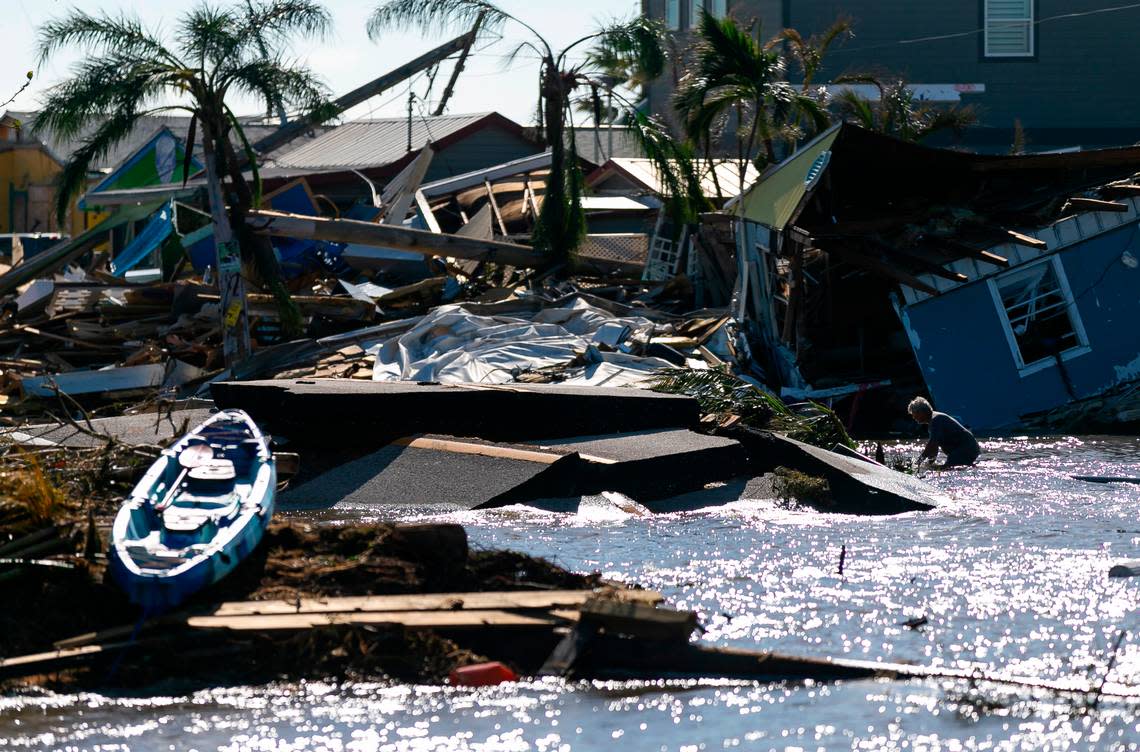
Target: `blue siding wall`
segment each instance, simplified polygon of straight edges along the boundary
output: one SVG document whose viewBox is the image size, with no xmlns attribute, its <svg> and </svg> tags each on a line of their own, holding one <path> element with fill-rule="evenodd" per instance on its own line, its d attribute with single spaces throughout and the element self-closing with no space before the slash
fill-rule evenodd
<svg viewBox="0 0 1140 752">
<path fill-rule="evenodd" d="M 986 282 L 979 281 L 902 309 L 919 365 L 938 410 L 954 415 L 975 430 L 995 430 L 1016 425 L 1022 415 L 1059 406 L 1070 401 L 1063 378 L 1056 364 L 1024 376 L 1020 375 L 1004 332 L 1000 315 Z M 1140 377 L 1140 269 L 1131 269 L 1121 261 L 1125 250 L 1139 257 L 1138 225 L 1134 223 L 1068 248 L 1059 254 L 1092 351 L 1065 361 L 1065 367 L 1078 398 L 1092 396 L 1117 383 Z"/>
</svg>

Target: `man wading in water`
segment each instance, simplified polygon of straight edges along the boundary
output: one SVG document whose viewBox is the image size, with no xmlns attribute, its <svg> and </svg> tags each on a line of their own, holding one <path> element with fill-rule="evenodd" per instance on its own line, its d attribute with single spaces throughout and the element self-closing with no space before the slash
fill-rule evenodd
<svg viewBox="0 0 1140 752">
<path fill-rule="evenodd" d="M 973 435 L 955 419 L 944 413 L 934 411 L 929 402 L 921 397 L 917 397 L 908 404 L 908 412 L 917 423 L 929 425 L 929 440 L 919 460 L 919 465 L 924 460 L 935 461 L 940 449 L 947 455 L 946 461 L 940 468 L 949 468 L 973 465 L 980 453 L 979 445 Z"/>
</svg>

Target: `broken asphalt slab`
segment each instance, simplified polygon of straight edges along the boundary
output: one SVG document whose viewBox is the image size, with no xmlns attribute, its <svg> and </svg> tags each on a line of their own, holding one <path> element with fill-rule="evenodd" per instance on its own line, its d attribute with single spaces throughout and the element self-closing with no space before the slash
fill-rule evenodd
<svg viewBox="0 0 1140 752">
<path fill-rule="evenodd" d="M 739 442 L 682 430 L 666 430 L 552 440 L 516 445 L 438 435 L 407 437 L 365 456 L 333 468 L 280 496 L 282 509 L 371 509 L 433 511 L 486 508 L 553 498 L 564 498 L 615 491 L 642 501 L 666 497 L 738 474 L 748 463 Z"/>
<path fill-rule="evenodd" d="M 930 510 L 939 506 L 943 500 L 936 489 L 916 478 L 871 461 L 819 448 L 775 433 L 747 427 L 733 427 L 722 434 L 742 442 L 751 460 L 751 469 L 754 474 L 768 473 L 783 467 L 826 479 L 829 484 L 835 512 L 854 514 L 878 515 Z"/>
<path fill-rule="evenodd" d="M 377 451 L 333 468 L 279 496 L 280 508 L 290 511 L 326 509 L 336 506 L 341 511 L 349 509 L 427 513 L 498 506 L 545 495 L 572 482 L 572 473 L 580 461 L 573 452 L 542 452 L 530 447 L 519 447 L 482 441 L 442 436 L 419 436 L 399 440 Z"/>
<path fill-rule="evenodd" d="M 700 410 L 695 399 L 630 388 L 520 384 L 498 385 L 305 379 L 214 383 L 210 389 L 219 408 L 241 408 L 251 415 L 264 429 L 299 445 L 380 447 L 400 437 L 424 433 L 434 433 L 509 442 L 597 435 L 665 428 L 697 428 Z"/>
</svg>

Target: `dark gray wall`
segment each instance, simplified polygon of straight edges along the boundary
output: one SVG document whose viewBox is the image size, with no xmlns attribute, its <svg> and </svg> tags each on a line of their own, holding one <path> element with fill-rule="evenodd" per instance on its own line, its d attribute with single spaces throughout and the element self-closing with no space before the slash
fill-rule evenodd
<svg viewBox="0 0 1140 752">
<path fill-rule="evenodd" d="M 820 82 L 839 74 L 860 71 L 895 74 L 912 83 L 982 83 L 986 88 L 985 94 L 963 96 L 962 102 L 975 104 L 981 120 L 969 139 L 972 143 L 1008 146 L 1015 119 L 1019 119 L 1029 135 L 1031 149 L 1052 148 L 1071 144 L 1084 146 L 1131 143 L 1140 138 L 1140 66 L 1136 66 L 1136 41 L 1140 34 L 1140 8 L 1046 20 L 1054 16 L 1085 13 L 1114 5 L 1100 0 L 1036 0 L 1036 55 L 1032 58 L 984 58 L 982 44 L 982 0 L 953 0 L 938 2 L 897 0 L 729 0 L 729 13 L 744 22 L 758 16 L 767 36 L 787 24 L 806 36 L 824 29 L 842 15 L 854 20 L 855 37 L 830 50 Z M 650 105 L 655 111 L 666 106 L 668 82 L 655 88 Z M 656 18 L 663 12 L 664 0 L 645 0 L 644 10 Z M 926 39 L 916 43 L 899 43 L 911 39 Z"/>
</svg>

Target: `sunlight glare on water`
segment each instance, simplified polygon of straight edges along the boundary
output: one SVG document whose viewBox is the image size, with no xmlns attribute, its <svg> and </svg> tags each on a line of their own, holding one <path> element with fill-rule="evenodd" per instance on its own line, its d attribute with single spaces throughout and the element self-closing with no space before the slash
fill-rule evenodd
<svg viewBox="0 0 1140 752">
<path fill-rule="evenodd" d="M 555 513 L 522 507 L 433 517 L 465 524 L 474 547 L 519 549 L 579 571 L 599 570 L 607 576 L 660 590 L 673 606 L 698 610 L 710 644 L 812 655 L 991 669 L 1024 676 L 1102 678 L 1112 644 L 1121 630 L 1127 632 L 1111 677 L 1114 682 L 1140 684 L 1140 580 L 1107 578 L 1112 563 L 1140 556 L 1140 485 L 1080 483 L 1070 475 L 1140 476 L 1140 441 L 1131 438 L 1073 437 L 985 441 L 982 463 L 966 471 L 925 475 L 951 502 L 937 511 L 888 517 L 856 517 L 785 508 L 773 502 L 747 500 L 683 513 L 643 516 L 589 503 L 578 513 Z M 935 681 L 762 684 L 747 682 L 573 683 L 545 680 L 475 690 L 318 682 L 218 689 L 186 695 L 134 698 L 30 692 L 0 697 L 0 749 L 127 750 L 602 750 L 621 745 L 631 750 L 896 749 L 1131 749 L 1140 747 L 1140 703 L 1106 699 L 1091 713 L 1067 698 Z M 914 630 L 901 623 L 922 616 L 929 624 Z M 838 573 L 840 549 L 846 546 L 844 572 Z M 914 456 L 914 446 L 887 448 Z"/>
</svg>

